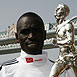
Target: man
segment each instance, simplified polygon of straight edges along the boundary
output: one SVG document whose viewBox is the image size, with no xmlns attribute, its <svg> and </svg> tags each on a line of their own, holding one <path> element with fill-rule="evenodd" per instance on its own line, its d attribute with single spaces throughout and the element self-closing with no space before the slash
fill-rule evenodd
<svg viewBox="0 0 77 77">
<path fill-rule="evenodd" d="M 12 60 L 5 63 L 3 63 L 2 67 L 1 65 L 0 77 L 48 77 L 49 75 L 52 64 L 48 59 L 47 56 L 47 52 L 42 51 L 43 46 L 44 42 L 44 41 L 46 38 L 46 33 L 44 29 L 44 24 L 42 19 L 41 18 L 41 17 L 34 13 L 30 12 L 23 14 L 18 20 L 17 25 L 17 29 L 16 38 L 20 44 L 21 48 L 21 54 L 19 58 L 15 59 Z"/>
<path fill-rule="evenodd" d="M 68 6 L 64 4 L 59 4 L 56 9 L 55 12 L 54 16 L 55 16 L 57 22 L 56 31 L 56 39 L 52 39 L 53 44 L 58 45 L 60 47 L 60 51 L 58 59 L 56 61 L 52 67 L 50 74 L 50 76 L 48 77 L 58 77 L 62 72 L 70 67 L 71 68 L 72 66 L 75 76 L 77 77 L 77 59 L 76 55 L 77 55 L 75 51 L 74 35 L 74 28 L 71 22 L 71 20 L 65 21 L 65 17 L 68 16 L 68 15 L 70 11 Z"/>
</svg>

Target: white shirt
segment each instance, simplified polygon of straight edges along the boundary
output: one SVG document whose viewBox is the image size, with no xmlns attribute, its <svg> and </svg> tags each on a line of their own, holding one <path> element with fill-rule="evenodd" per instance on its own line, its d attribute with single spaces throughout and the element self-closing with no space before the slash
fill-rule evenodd
<svg viewBox="0 0 77 77">
<path fill-rule="evenodd" d="M 0 77 L 49 77 L 50 71 L 53 63 L 48 60 L 48 56 L 47 52 L 44 52 L 40 55 L 31 55 L 27 54 L 23 51 L 21 49 L 21 54 L 19 58 L 12 60 L 3 64 L 2 68 L 0 72 Z"/>
</svg>

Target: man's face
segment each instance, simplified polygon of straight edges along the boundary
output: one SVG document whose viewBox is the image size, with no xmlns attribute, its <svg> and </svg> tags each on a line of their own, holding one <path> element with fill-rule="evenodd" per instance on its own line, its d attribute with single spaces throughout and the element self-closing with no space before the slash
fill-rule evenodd
<svg viewBox="0 0 77 77">
<path fill-rule="evenodd" d="M 33 17 L 23 17 L 20 21 L 19 27 L 18 28 L 18 32 L 17 33 L 18 39 L 20 43 L 22 50 L 24 50 L 26 53 L 36 55 L 37 54 L 41 54 L 42 53 L 42 49 L 44 40 L 44 31 L 43 26 L 39 23 L 37 19 Z"/>
<path fill-rule="evenodd" d="M 55 14 L 56 19 L 61 19 L 65 18 L 65 13 L 64 8 L 57 8 L 56 11 L 56 16 Z"/>
</svg>

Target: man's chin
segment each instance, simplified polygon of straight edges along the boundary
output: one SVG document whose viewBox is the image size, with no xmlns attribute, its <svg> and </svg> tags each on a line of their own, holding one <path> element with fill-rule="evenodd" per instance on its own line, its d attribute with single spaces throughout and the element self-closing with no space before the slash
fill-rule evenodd
<svg viewBox="0 0 77 77">
<path fill-rule="evenodd" d="M 38 49 L 39 51 L 39 47 L 35 46 L 31 45 L 33 46 L 28 46 L 27 49 L 27 53 L 30 54 L 35 55 L 37 51 Z"/>
</svg>

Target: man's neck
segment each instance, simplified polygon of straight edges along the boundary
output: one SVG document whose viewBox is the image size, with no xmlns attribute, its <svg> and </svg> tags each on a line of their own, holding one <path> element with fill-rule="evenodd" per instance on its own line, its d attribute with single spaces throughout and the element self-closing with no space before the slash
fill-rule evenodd
<svg viewBox="0 0 77 77">
<path fill-rule="evenodd" d="M 63 19 L 57 19 L 57 23 L 60 24 L 65 20 Z"/>
</svg>

